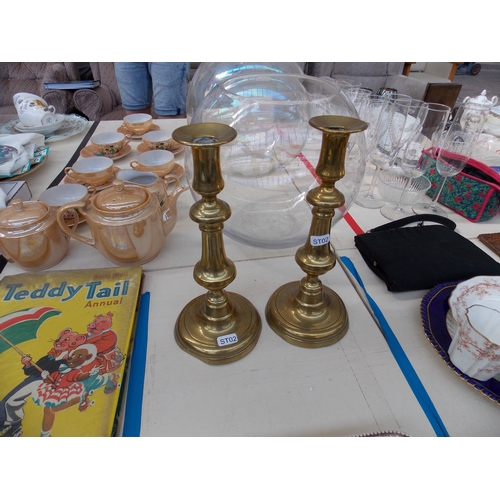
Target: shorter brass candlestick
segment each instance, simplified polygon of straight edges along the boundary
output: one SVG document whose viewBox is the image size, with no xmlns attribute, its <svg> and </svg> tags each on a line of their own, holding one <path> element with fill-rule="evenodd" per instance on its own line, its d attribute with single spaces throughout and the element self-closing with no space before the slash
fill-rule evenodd
<svg viewBox="0 0 500 500">
<path fill-rule="evenodd" d="M 223 290 L 236 278 L 236 270 L 233 262 L 226 258 L 222 233 L 224 222 L 232 215 L 229 205 L 216 197 L 224 187 L 220 166 L 220 146 L 234 140 L 236 132 L 231 126 L 215 123 L 202 123 L 180 127 L 172 133 L 173 140 L 192 148 L 193 163 L 194 171 L 192 185 L 193 190 L 201 195 L 201 199 L 193 204 L 190 210 L 190 218 L 198 224 L 202 234 L 202 258 L 195 266 L 193 275 L 196 282 L 208 290 L 206 294 L 195 298 L 184 307 L 177 320 L 175 328 L 175 339 L 181 349 L 209 364 L 223 364 L 232 362 L 244 357 L 255 347 L 261 332 L 261 319 L 255 307 L 245 298 L 235 293 Z"/>
<path fill-rule="evenodd" d="M 316 174 L 321 180 L 321 184 L 307 193 L 306 199 L 312 207 L 312 221 L 308 238 L 305 244 L 297 250 L 295 258 L 297 263 L 306 274 L 302 280 L 289 283 L 282 286 L 273 293 L 266 306 L 266 319 L 274 332 L 293 345 L 310 348 L 324 347 L 337 342 L 346 334 L 348 327 L 348 315 L 342 299 L 330 288 L 323 286 L 319 277 L 335 267 L 336 259 L 330 247 L 330 238 L 331 222 L 337 208 L 341 207 L 346 203 L 343 194 L 335 188 L 335 183 L 345 175 L 344 165 L 349 135 L 367 129 L 367 124 L 359 119 L 340 116 L 319 116 L 311 119 L 309 124 L 323 133 L 322 144 Z"/>
</svg>

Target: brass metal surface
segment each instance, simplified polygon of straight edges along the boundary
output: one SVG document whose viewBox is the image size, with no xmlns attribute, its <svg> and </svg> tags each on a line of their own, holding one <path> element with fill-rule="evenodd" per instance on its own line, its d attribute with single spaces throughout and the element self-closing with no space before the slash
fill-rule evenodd
<svg viewBox="0 0 500 500">
<path fill-rule="evenodd" d="M 214 123 L 186 125 L 175 130 L 172 135 L 174 141 L 192 147 L 193 167 L 192 189 L 202 196 L 190 208 L 190 218 L 199 225 L 202 236 L 202 253 L 200 261 L 195 265 L 193 275 L 196 282 L 207 290 L 207 293 L 194 299 L 185 306 L 178 317 L 175 328 L 175 339 L 180 348 L 208 364 L 225 364 L 243 358 L 255 347 L 261 332 L 261 319 L 255 307 L 245 298 L 233 292 L 226 292 L 225 288 L 236 278 L 236 269 L 234 263 L 226 257 L 222 232 L 224 223 L 231 215 L 231 210 L 228 204 L 216 197 L 224 187 L 220 164 L 220 146 L 233 140 L 236 136 L 236 131 L 227 125 Z"/>
<path fill-rule="evenodd" d="M 343 301 L 334 291 L 323 285 L 319 277 L 331 270 L 336 265 L 336 258 L 330 246 L 329 237 L 331 229 L 331 222 L 337 208 L 342 207 L 345 203 L 343 194 L 335 187 L 335 183 L 345 175 L 344 165 L 347 146 L 350 134 L 360 132 L 367 128 L 367 124 L 355 118 L 339 116 L 320 116 L 310 119 L 310 125 L 323 133 L 320 156 L 315 171 L 322 184 L 310 190 L 306 198 L 312 209 L 312 220 L 307 242 L 296 251 L 295 259 L 298 265 L 307 274 L 302 280 L 285 284 L 273 293 L 266 306 L 266 318 L 269 325 L 278 335 L 291 344 L 309 348 L 324 347 L 337 342 L 348 332 L 348 315 Z M 314 240 L 325 241 L 319 244 Z"/>
</svg>

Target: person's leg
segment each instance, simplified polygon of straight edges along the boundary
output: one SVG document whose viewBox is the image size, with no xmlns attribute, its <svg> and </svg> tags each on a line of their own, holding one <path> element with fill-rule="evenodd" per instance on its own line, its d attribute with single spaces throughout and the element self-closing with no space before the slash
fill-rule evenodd
<svg viewBox="0 0 500 500">
<path fill-rule="evenodd" d="M 154 110 L 158 116 L 169 116 L 185 114 L 187 88 L 189 77 L 189 63 L 174 63 L 156 62 L 154 63 L 149 63 L 150 72 L 153 84 L 154 104 Z"/>
<path fill-rule="evenodd" d="M 148 63 L 136 62 L 115 62 L 115 73 L 122 100 L 122 105 L 128 114 L 140 112 L 151 113 L 152 89 L 152 82 L 148 67 Z"/>
<path fill-rule="evenodd" d="M 42 381 L 41 379 L 27 378 L 13 390 L 5 400 L 5 404 L 4 408 L 5 414 L 5 422 L 0 422 L 0 424 L 9 425 L 20 424 L 24 417 L 24 408 L 27 398 L 41 385 Z"/>
</svg>

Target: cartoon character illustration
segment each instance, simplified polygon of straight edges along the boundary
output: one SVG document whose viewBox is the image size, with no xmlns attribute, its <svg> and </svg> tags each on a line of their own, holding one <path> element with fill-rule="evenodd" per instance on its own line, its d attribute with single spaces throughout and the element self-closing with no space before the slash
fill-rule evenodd
<svg viewBox="0 0 500 500">
<path fill-rule="evenodd" d="M 81 402 L 85 394 L 85 389 L 82 382 L 91 377 L 99 374 L 100 366 L 95 365 L 88 371 L 83 371 L 83 367 L 93 363 L 97 355 L 97 349 L 95 345 L 91 344 L 84 344 L 71 351 L 65 362 L 60 365 L 58 371 L 51 373 L 50 376 L 53 381 L 49 381 L 48 376 L 37 388 L 33 395 L 33 400 L 38 406 L 44 406 L 41 436 L 49 436 L 55 420 L 56 413 Z"/>
<path fill-rule="evenodd" d="M 97 360 L 103 367 L 101 373 L 109 372 L 118 368 L 124 362 L 124 356 L 120 349 L 116 346 L 118 338 L 117 334 L 112 329 L 112 323 L 113 313 L 109 312 L 105 315 L 102 314 L 96 315 L 94 321 L 87 325 L 88 338 L 87 342 L 96 345 L 97 349 Z"/>
<path fill-rule="evenodd" d="M 86 342 L 87 336 L 74 331 L 70 328 L 66 328 L 60 332 L 53 344 L 53 348 L 44 356 L 34 364 L 30 355 L 23 355 L 21 359 L 23 366 L 23 370 L 27 378 L 11 390 L 0 402 L 0 436 L 20 436 L 22 432 L 22 421 L 24 417 L 24 408 L 27 398 L 41 385 L 48 374 L 56 372 L 67 357 L 70 351 Z"/>
<path fill-rule="evenodd" d="M 95 390 L 105 385 L 104 394 L 110 394 L 121 386 L 117 381 L 120 375 L 109 373 L 118 368 L 123 362 L 125 358 L 120 349 L 116 346 L 118 338 L 117 334 L 112 329 L 112 320 L 113 314 L 109 311 L 106 315 L 100 314 L 95 316 L 94 320 L 87 325 L 87 342 L 96 346 L 97 350 L 97 354 L 96 359 L 93 365 L 88 365 L 88 370 L 98 365 L 100 366 L 100 376 L 96 375 L 84 381 L 85 393 L 79 405 L 79 410 L 83 411 L 87 409 L 90 403 L 88 397 L 92 395 Z"/>
</svg>

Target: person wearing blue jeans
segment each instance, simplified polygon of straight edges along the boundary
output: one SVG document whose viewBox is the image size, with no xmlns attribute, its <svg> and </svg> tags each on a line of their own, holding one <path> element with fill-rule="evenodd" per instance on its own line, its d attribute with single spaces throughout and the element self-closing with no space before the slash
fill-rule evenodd
<svg viewBox="0 0 500 500">
<path fill-rule="evenodd" d="M 128 114 L 141 112 L 146 113 L 154 112 L 160 117 L 164 116 L 185 115 L 187 89 L 189 74 L 189 63 L 185 62 L 170 63 L 166 62 L 115 62 L 115 73 L 122 100 L 122 104 Z"/>
</svg>

